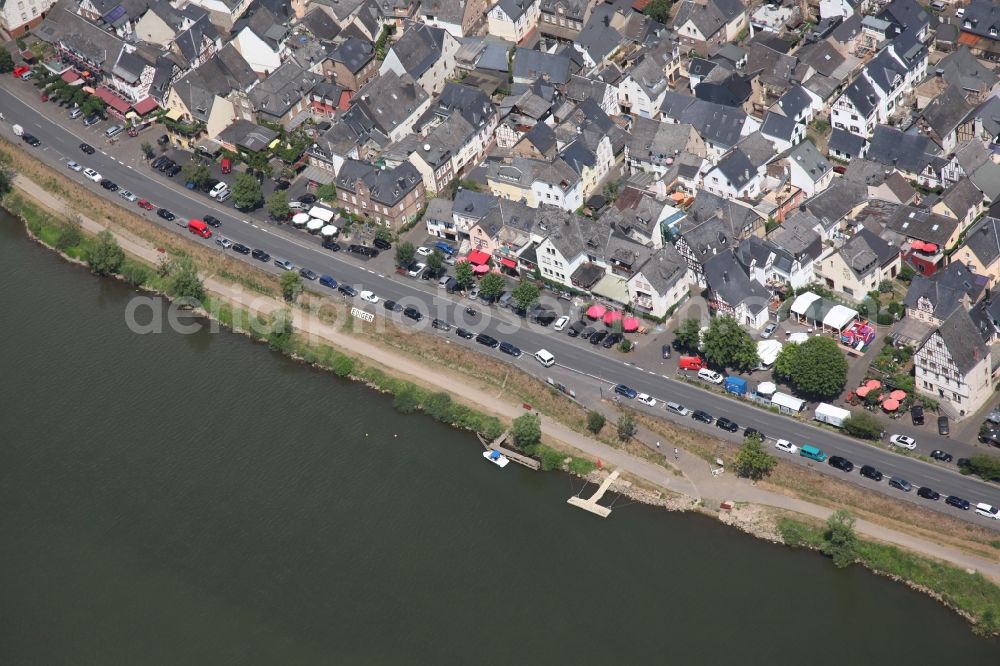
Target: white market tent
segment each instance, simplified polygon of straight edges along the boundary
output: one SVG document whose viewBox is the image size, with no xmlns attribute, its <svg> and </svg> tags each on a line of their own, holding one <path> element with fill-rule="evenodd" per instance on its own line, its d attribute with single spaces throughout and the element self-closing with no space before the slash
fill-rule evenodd
<svg viewBox="0 0 1000 666">
<path fill-rule="evenodd" d="M 808 333 L 804 332 L 795 332 L 788 336 L 787 342 L 794 344 L 800 344 L 805 342 L 809 339 Z"/>
<path fill-rule="evenodd" d="M 307 230 L 311 233 L 318 233 L 325 224 L 323 220 L 313 218 L 308 222 L 306 226 Z"/>
<path fill-rule="evenodd" d="M 823 319 L 823 326 L 828 327 L 837 331 L 842 331 L 858 317 L 858 312 L 846 306 L 837 304 L 831 309 Z"/>
<path fill-rule="evenodd" d="M 767 367 L 773 365 L 782 348 L 782 343 L 777 340 L 770 339 L 759 341 L 757 345 L 757 351 L 760 361 L 760 366 Z"/>
<path fill-rule="evenodd" d="M 306 224 L 309 221 L 310 217 L 308 213 L 299 213 L 294 215 L 292 219 L 293 224 L 297 226 L 301 226 Z"/>
<path fill-rule="evenodd" d="M 805 401 L 784 393 L 776 392 L 771 398 L 772 404 L 777 405 L 781 411 L 799 412 L 805 407 Z"/>
<path fill-rule="evenodd" d="M 797 296 L 793 302 L 790 309 L 792 313 L 796 314 L 800 317 L 804 317 L 809 306 L 822 297 L 819 296 L 811 292 L 806 292 Z"/>
<path fill-rule="evenodd" d="M 776 385 L 772 382 L 762 382 L 757 386 L 756 393 L 760 395 L 769 395 L 773 394 L 776 390 Z"/>
<path fill-rule="evenodd" d="M 338 228 L 334 225 L 325 225 L 320 232 L 323 237 L 330 238 L 336 236 L 338 232 Z"/>
<path fill-rule="evenodd" d="M 837 427 L 842 427 L 845 420 L 851 416 L 851 412 L 849 410 L 837 407 L 827 403 L 820 403 L 817 407 L 814 415 L 815 420 L 831 424 Z"/>
<path fill-rule="evenodd" d="M 334 211 L 320 206 L 313 206 L 308 213 L 311 217 L 317 218 L 328 224 L 333 218 L 335 214 Z"/>
</svg>

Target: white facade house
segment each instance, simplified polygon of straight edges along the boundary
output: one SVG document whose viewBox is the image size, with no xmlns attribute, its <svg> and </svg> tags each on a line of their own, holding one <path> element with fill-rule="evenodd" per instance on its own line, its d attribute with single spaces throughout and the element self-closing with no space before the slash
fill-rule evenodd
<svg viewBox="0 0 1000 666">
<path fill-rule="evenodd" d="M 577 178 L 571 182 L 562 179 L 557 180 L 549 173 L 543 173 L 536 176 L 531 183 L 531 192 L 536 203 L 535 208 L 539 204 L 552 205 L 567 211 L 574 211 L 583 206 L 585 197 L 583 179 Z"/>
<path fill-rule="evenodd" d="M 914 354 L 915 374 L 915 387 L 917 392 L 931 397 L 938 402 L 945 411 L 958 419 L 976 413 L 993 395 L 991 375 L 991 354 L 965 307 L 958 307 L 930 336 Z"/>
<path fill-rule="evenodd" d="M 459 41 L 445 29 L 422 25 L 416 25 L 406 32 L 389 50 L 379 69 L 380 76 L 391 70 L 400 76 L 407 74 L 415 80 L 428 94 L 433 95 L 440 93 L 449 77 L 453 75 L 457 65 L 456 56 L 460 46 Z"/>
<path fill-rule="evenodd" d="M 628 279 L 627 285 L 630 302 L 637 311 L 645 312 L 654 317 L 663 318 L 674 312 L 689 296 L 691 287 L 696 281 L 693 273 L 672 246 L 668 246 L 652 258 Z M 662 257 L 676 257 L 676 261 L 666 260 Z"/>
<path fill-rule="evenodd" d="M 274 45 L 257 34 L 247 25 L 237 35 L 233 40 L 234 45 L 253 70 L 259 74 L 272 73 L 282 64 L 282 55 L 285 49 L 283 41 Z"/>
<path fill-rule="evenodd" d="M 581 252 L 571 257 L 565 257 L 552 236 L 546 238 L 537 246 L 536 251 L 538 266 L 543 278 L 555 281 L 570 286 L 570 277 L 586 259 L 586 255 Z"/>
<path fill-rule="evenodd" d="M 619 84 L 619 105 L 633 114 L 646 118 L 657 118 L 660 114 L 660 109 L 669 87 L 667 76 L 662 65 L 655 58 L 647 56 L 627 73 Z"/>
<path fill-rule="evenodd" d="M 0 6 L 0 26 L 14 37 L 17 37 L 42 22 L 44 14 L 55 4 L 55 0 L 5 0 Z"/>
<path fill-rule="evenodd" d="M 501 0 L 487 13 L 489 34 L 518 44 L 538 24 L 540 13 L 540 0 Z"/>
</svg>

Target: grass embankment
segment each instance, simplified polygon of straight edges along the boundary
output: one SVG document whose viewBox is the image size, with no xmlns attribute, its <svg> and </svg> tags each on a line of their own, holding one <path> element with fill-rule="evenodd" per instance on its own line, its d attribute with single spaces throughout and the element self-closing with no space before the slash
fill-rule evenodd
<svg viewBox="0 0 1000 666">
<path fill-rule="evenodd" d="M 856 562 L 876 573 L 899 579 L 938 596 L 943 602 L 962 613 L 974 622 L 974 632 L 981 635 L 1000 633 L 1000 588 L 984 578 L 978 573 L 972 573 L 887 545 L 859 539 L 855 550 Z M 823 524 L 783 515 L 777 519 L 777 526 L 785 544 L 794 547 L 803 547 L 821 550 L 826 542 L 826 528 Z"/>
</svg>

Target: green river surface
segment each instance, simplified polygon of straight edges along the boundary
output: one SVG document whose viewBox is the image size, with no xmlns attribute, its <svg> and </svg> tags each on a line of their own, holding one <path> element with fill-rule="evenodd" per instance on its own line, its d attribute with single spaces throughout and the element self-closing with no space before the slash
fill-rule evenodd
<svg viewBox="0 0 1000 666">
<path fill-rule="evenodd" d="M 395 414 L 389 398 L 272 353 L 265 346 L 228 332 L 133 334 L 125 324 L 125 309 L 137 292 L 66 262 L 28 240 L 19 222 L 0 216 L 0 310 L 4 340 L 0 363 L 0 665 L 39 664 L 640 664 L 873 664 L 896 663 L 1000 664 L 1000 642 L 976 638 L 965 621 L 925 596 L 857 567 L 839 571 L 820 555 L 765 543 L 698 515 L 676 514 L 620 500 L 606 521 L 566 504 L 582 484 L 565 474 L 532 472 L 513 464 L 502 470 L 484 461 L 477 439 L 422 417 Z"/>
</svg>

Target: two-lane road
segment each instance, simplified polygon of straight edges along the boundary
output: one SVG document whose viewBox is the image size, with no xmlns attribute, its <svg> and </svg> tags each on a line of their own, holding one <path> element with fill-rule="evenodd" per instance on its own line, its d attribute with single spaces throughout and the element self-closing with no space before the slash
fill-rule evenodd
<svg viewBox="0 0 1000 666">
<path fill-rule="evenodd" d="M 785 438 L 797 444 L 811 443 L 831 455 L 842 455 L 857 465 L 872 464 L 887 476 L 898 475 L 918 486 L 930 486 L 944 495 L 955 494 L 970 501 L 1000 505 L 1000 487 L 958 474 L 954 465 L 927 463 L 790 418 L 783 417 L 669 376 L 674 367 L 638 368 L 627 362 L 624 356 L 527 322 L 506 310 L 484 307 L 438 289 L 436 282 L 380 274 L 353 255 L 324 250 L 316 237 L 285 227 L 241 218 L 232 210 L 150 169 L 139 153 L 139 141 L 134 139 L 114 147 L 113 154 L 104 153 L 105 144 L 94 140 L 94 132 L 67 118 L 50 117 L 67 114 L 53 105 L 26 104 L 6 90 L 21 83 L 4 81 L 0 91 L 0 107 L 8 122 L 1 130 L 10 138 L 9 123 L 19 123 L 42 140 L 40 148 L 23 147 L 70 178 L 144 216 L 150 221 L 223 253 L 212 239 L 202 240 L 107 191 L 64 167 L 70 159 L 92 168 L 139 196 L 173 211 L 182 219 L 214 214 L 224 225 L 214 233 L 288 259 L 296 266 L 332 275 L 336 280 L 374 291 L 381 298 L 416 306 L 427 316 L 418 326 L 483 353 L 495 354 L 540 377 L 552 376 L 574 390 L 587 403 L 599 398 L 598 386 L 608 395 L 608 389 L 619 381 L 662 400 L 671 400 L 733 419 L 743 428 L 751 425 L 771 438 Z M 945 505 L 943 501 L 930 502 L 861 477 L 856 470 L 849 475 L 795 456 L 782 456 L 783 460 L 806 465 L 901 499 L 999 529 L 1000 523 Z M 429 325 L 433 316 L 518 345 L 526 353 L 516 360 L 459 338 L 453 332 L 434 332 Z M 928 453 L 933 447 L 950 451 L 956 458 L 978 450 L 973 444 L 949 441 L 927 433 L 919 433 L 918 452 Z M 739 436 L 685 418 L 684 424 L 719 437 L 737 440 Z M 530 355 L 543 347 L 557 358 L 556 368 L 544 369 Z M 269 272 L 281 272 L 272 264 L 265 265 L 240 255 L 233 255 Z M 78 147 L 84 140 L 99 149 L 94 155 L 85 155 Z M 483 313 L 474 319 L 463 312 L 471 304 Z M 566 301 L 551 301 L 561 312 L 570 309 Z M 658 406 L 654 413 L 663 418 L 676 418 Z M 387 314 L 380 304 L 368 307 L 378 314 Z M 411 321 L 394 316 L 403 326 L 414 326 Z M 326 289 L 314 283 L 309 286 L 322 292 Z"/>
</svg>

